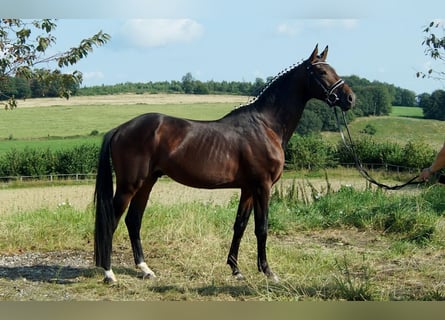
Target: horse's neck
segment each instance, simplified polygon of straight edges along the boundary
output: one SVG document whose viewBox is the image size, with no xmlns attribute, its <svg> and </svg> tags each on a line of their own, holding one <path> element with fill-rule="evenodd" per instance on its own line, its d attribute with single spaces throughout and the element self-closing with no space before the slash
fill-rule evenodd
<svg viewBox="0 0 445 320">
<path fill-rule="evenodd" d="M 308 99 L 304 96 L 304 88 L 303 84 L 295 84 L 289 85 L 285 85 L 278 90 L 278 89 L 273 90 L 256 102 L 258 104 L 257 108 L 260 112 L 263 121 L 281 137 L 283 146 L 285 146 L 295 130 L 302 115 Z"/>
</svg>

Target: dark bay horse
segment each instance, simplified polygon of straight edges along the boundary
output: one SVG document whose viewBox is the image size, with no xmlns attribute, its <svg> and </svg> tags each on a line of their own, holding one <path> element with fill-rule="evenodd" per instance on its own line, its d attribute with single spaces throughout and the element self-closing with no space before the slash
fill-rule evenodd
<svg viewBox="0 0 445 320">
<path fill-rule="evenodd" d="M 319 55 L 317 46 L 308 59 L 276 76 L 252 102 L 238 108 L 217 121 L 197 121 L 178 118 L 156 113 L 143 114 L 109 131 L 104 137 L 100 153 L 95 192 L 96 215 L 95 220 L 95 257 L 96 265 L 105 269 L 105 282 L 115 282 L 116 278 L 111 268 L 112 238 L 119 221 L 125 210 L 129 206 L 125 221 L 131 242 L 135 263 L 143 271 L 143 277 L 155 277 L 154 272 L 145 264 L 140 235 L 141 222 L 151 190 L 159 177 L 165 175 L 182 184 L 198 188 L 241 188 L 241 194 L 234 227 L 234 233 L 227 261 L 235 277 L 243 279 L 237 263 L 239 246 L 250 215 L 253 209 L 257 244 L 257 269 L 274 280 L 279 280 L 269 267 L 266 256 L 266 243 L 268 228 L 268 211 L 271 188 L 280 179 L 284 164 L 284 148 L 294 132 L 308 100 L 314 98 L 322 100 L 331 106 L 339 106 L 346 111 L 355 104 L 355 95 L 326 61 L 328 47 Z M 113 168 L 116 176 L 116 191 L 113 196 Z"/>
</svg>

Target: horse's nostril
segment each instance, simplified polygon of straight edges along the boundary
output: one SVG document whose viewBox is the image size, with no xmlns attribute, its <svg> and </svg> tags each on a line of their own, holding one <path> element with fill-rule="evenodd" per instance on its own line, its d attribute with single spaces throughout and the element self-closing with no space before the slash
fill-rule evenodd
<svg viewBox="0 0 445 320">
<path fill-rule="evenodd" d="M 353 94 L 349 94 L 347 98 L 347 99 L 350 104 L 354 104 L 355 102 L 355 95 Z"/>
</svg>

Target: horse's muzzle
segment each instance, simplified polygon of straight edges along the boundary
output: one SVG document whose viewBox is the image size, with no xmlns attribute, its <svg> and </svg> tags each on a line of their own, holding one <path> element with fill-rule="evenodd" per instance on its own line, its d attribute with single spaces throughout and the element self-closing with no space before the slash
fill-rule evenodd
<svg viewBox="0 0 445 320">
<path fill-rule="evenodd" d="M 348 87 L 346 89 L 345 87 L 342 95 L 341 95 L 339 100 L 340 100 L 338 104 L 340 108 L 344 111 L 346 111 L 350 109 L 355 106 L 356 98 L 356 97 L 353 91 Z"/>
</svg>

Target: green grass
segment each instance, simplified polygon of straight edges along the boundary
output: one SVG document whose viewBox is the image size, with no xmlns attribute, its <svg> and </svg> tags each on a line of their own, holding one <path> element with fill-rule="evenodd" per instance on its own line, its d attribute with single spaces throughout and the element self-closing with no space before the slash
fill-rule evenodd
<svg viewBox="0 0 445 320">
<path fill-rule="evenodd" d="M 359 138 L 366 126 L 371 125 L 376 129 L 376 133 L 372 137 L 378 141 L 386 141 L 404 144 L 409 141 L 421 141 L 427 143 L 438 150 L 443 144 L 443 133 L 445 129 L 445 124 L 443 121 L 423 119 L 423 109 L 416 107 L 393 106 L 390 116 L 357 118 L 349 124 L 350 131 L 354 140 Z M 338 132 L 324 132 L 322 136 L 331 143 L 337 143 L 342 141 Z"/>
<path fill-rule="evenodd" d="M 310 204 L 289 196 L 286 190 L 281 196 L 275 195 L 271 206 L 268 248 L 269 262 L 281 279 L 280 284 L 271 283 L 256 270 L 256 241 L 251 220 L 241 244 L 239 262 L 246 278 L 245 282 L 231 279 L 229 267 L 225 263 L 230 243 L 236 206 L 235 201 L 222 205 L 195 203 L 163 205 L 153 202 L 146 211 L 141 233 L 148 263 L 158 276 L 158 280 L 139 280 L 133 265 L 130 245 L 125 225 L 122 221 L 115 234 L 113 259 L 114 268 L 120 282 L 112 287 L 101 284 L 102 273 L 93 267 L 75 268 L 76 278 L 64 276 L 67 266 L 48 263 L 61 271 L 52 281 L 45 281 L 44 274 L 36 276 L 38 280 L 25 281 L 20 277 L 0 277 L 3 294 L 0 299 L 11 300 L 186 300 L 259 301 L 343 300 L 445 300 L 445 289 L 442 283 L 445 270 L 439 250 L 444 244 L 443 210 L 431 202 L 442 201 L 443 190 L 434 187 L 413 195 L 402 195 L 370 190 L 341 189 L 337 192 L 326 192 Z M 93 216 L 91 210 L 77 211 L 68 204 L 54 208 L 3 216 L 0 225 L 0 252 L 19 255 L 24 252 L 57 252 L 61 255 L 77 255 L 92 258 Z M 413 232 L 432 227 L 429 234 L 421 242 L 406 236 Z M 44 264 L 33 268 L 41 272 Z M 397 225 L 396 229 L 388 230 L 391 225 Z M 11 272 L 0 268 L 0 272 Z M 18 274 L 24 270 L 17 268 Z"/>
<path fill-rule="evenodd" d="M 0 141 L 0 154 L 12 149 L 21 150 L 26 148 L 30 148 L 42 150 L 49 149 L 54 150 L 71 149 L 77 146 L 85 145 L 85 143 L 100 144 L 102 140 L 102 136 L 82 136 L 84 137 L 60 138 L 41 139 L 33 140 L 8 140 Z"/>
<path fill-rule="evenodd" d="M 272 207 L 286 213 L 272 218 L 270 224 L 280 231 L 287 233 L 297 225 L 299 229 L 356 228 L 362 230 L 376 230 L 386 234 L 392 234 L 403 240 L 412 241 L 420 244 L 429 241 L 433 236 L 437 220 L 445 211 L 445 207 L 443 201 L 439 199 L 444 193 L 442 186 L 434 186 L 417 196 L 400 193 L 390 194 L 380 189 L 374 190 L 370 188 L 359 191 L 351 187 L 342 186 L 337 192 L 331 192 L 328 187 L 323 190 L 318 190 L 311 184 L 311 195 L 304 195 L 303 186 L 294 183 L 289 188 L 276 188 L 272 196 Z"/>
<path fill-rule="evenodd" d="M 2 232 L 0 250 L 4 252 L 25 251 L 31 251 L 37 249 L 43 251 L 66 250 L 66 249 L 75 250 L 84 249 L 89 241 L 94 229 L 94 218 L 92 214 L 88 212 L 77 211 L 68 204 L 61 204 L 57 209 L 51 210 L 44 208 L 31 212 L 24 212 L 20 214 L 11 215 L 2 221 L 0 225 Z"/>
<path fill-rule="evenodd" d="M 357 140 L 362 135 L 361 131 L 368 125 L 372 125 L 376 129 L 376 133 L 372 137 L 377 141 L 386 141 L 398 143 L 404 145 L 409 141 L 420 141 L 429 144 L 437 150 L 443 145 L 445 128 L 445 122 L 436 120 L 429 120 L 403 117 L 383 116 L 381 117 L 368 117 L 358 118 L 351 122 L 349 126 L 353 140 Z M 341 141 L 340 133 L 336 132 L 325 132 L 321 135 L 331 143 L 337 143 Z"/>
<path fill-rule="evenodd" d="M 41 149 L 57 149 L 74 147 L 89 142 L 100 143 L 102 134 L 114 127 L 141 114 L 151 112 L 158 112 L 181 117 L 200 120 L 213 120 L 221 117 L 233 109 L 235 105 L 227 103 L 197 103 L 193 104 L 147 105 L 142 104 L 130 105 L 115 105 L 61 106 L 26 108 L 19 108 L 9 112 L 0 112 L 0 154 L 14 148 L 20 150 L 29 147 Z M 99 136 L 90 136 L 93 131 L 99 132 Z"/>
<path fill-rule="evenodd" d="M 423 118 L 423 109 L 418 107 L 413 107 L 397 106 L 393 106 L 392 109 L 390 116 L 401 117 L 419 118 Z"/>
<path fill-rule="evenodd" d="M 103 133 L 120 124 L 140 114 L 151 112 L 158 112 L 192 119 L 207 120 L 217 119 L 231 111 L 235 106 L 231 103 L 198 103 L 194 104 L 170 104 L 150 105 L 146 104 L 120 105 L 57 106 L 28 108 L 19 108 L 13 111 L 0 113 L 0 154 L 12 148 L 22 149 L 26 147 L 55 148 L 67 147 L 82 144 L 85 140 L 92 141 L 100 141 L 100 137 L 91 137 L 90 134 L 94 131 Z M 422 110 L 418 108 L 406 107 L 393 107 L 393 113 L 387 117 L 370 117 L 357 119 L 350 124 L 351 133 L 355 139 L 369 123 L 377 129 L 375 136 L 376 139 L 405 143 L 410 140 L 422 140 L 436 148 L 440 148 L 443 143 L 443 135 L 445 124 L 441 121 L 419 119 Z M 334 132 L 322 133 L 329 142 L 336 144 L 341 140 L 339 134 Z"/>
<path fill-rule="evenodd" d="M 56 137 L 87 136 L 94 130 L 101 132 L 106 132 L 112 128 L 140 114 L 151 112 L 159 112 L 180 117 L 203 120 L 209 120 L 218 118 L 227 113 L 234 108 L 233 104 L 215 103 L 199 103 L 195 104 L 149 105 L 140 104 L 132 105 L 107 105 L 69 106 L 61 106 L 26 108 L 18 108 L 12 111 L 0 113 L 0 139 L 32 139 Z"/>
</svg>

